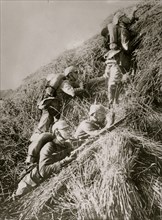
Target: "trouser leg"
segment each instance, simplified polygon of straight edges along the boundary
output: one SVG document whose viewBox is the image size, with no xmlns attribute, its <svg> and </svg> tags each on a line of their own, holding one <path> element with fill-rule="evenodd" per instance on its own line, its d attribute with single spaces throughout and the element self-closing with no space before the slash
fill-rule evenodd
<svg viewBox="0 0 162 220">
<path fill-rule="evenodd" d="M 25 162 L 28 163 L 33 163 L 37 162 L 38 158 L 36 157 L 36 153 L 34 152 L 39 152 L 40 150 L 40 148 L 39 150 L 40 146 L 39 142 L 35 140 L 35 141 L 32 142 L 28 147 L 28 152 L 27 157 Z M 40 140 L 41 135 L 40 133 L 39 138 Z"/>
<path fill-rule="evenodd" d="M 129 50 L 129 46 L 130 36 L 129 32 L 126 28 L 122 27 L 121 30 L 121 44 L 124 50 L 127 51 Z"/>
<path fill-rule="evenodd" d="M 38 139 L 41 133 L 46 132 L 50 132 L 50 127 L 52 124 L 54 120 L 54 117 L 50 115 L 48 111 L 47 110 L 43 110 L 42 112 L 42 116 L 41 117 L 37 128 L 32 135 L 30 139 L 31 143 L 32 142 Z"/>
<path fill-rule="evenodd" d="M 111 22 L 109 25 L 108 23 L 108 29 L 110 37 L 109 40 L 110 38 L 110 47 L 109 45 L 110 49 L 117 49 L 118 45 L 117 44 L 118 40 L 117 37 L 118 39 L 117 32 L 117 26 L 112 24 Z"/>
<path fill-rule="evenodd" d="M 122 89 L 122 84 L 120 83 L 119 82 L 116 86 L 114 99 L 114 103 L 117 104 L 119 103 L 119 97 L 121 93 Z"/>
<path fill-rule="evenodd" d="M 111 86 L 111 83 L 108 87 L 108 93 L 109 105 L 112 105 L 114 101 L 115 98 L 116 86 L 117 85 L 113 84 Z"/>
<path fill-rule="evenodd" d="M 51 117 L 48 111 L 43 111 L 42 114 L 40 121 L 38 125 L 38 129 L 42 134 L 42 132 L 46 132 L 50 130 L 49 129 L 51 124 Z"/>
<path fill-rule="evenodd" d="M 15 193 L 15 196 L 18 197 L 22 196 L 29 192 L 38 185 L 42 182 L 42 178 L 39 173 L 38 167 L 34 167 L 30 172 L 26 174 L 20 182 L 19 181 L 18 187 Z"/>
</svg>

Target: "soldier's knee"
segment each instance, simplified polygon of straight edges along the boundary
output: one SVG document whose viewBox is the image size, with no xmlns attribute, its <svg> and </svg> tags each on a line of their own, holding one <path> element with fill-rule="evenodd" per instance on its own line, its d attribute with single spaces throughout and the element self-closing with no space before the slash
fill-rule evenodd
<svg viewBox="0 0 162 220">
<path fill-rule="evenodd" d="M 18 187 L 15 193 L 15 197 L 19 197 L 24 195 L 30 191 L 30 189 L 28 185 L 23 181 L 19 181 L 21 182 L 18 184 Z"/>
</svg>

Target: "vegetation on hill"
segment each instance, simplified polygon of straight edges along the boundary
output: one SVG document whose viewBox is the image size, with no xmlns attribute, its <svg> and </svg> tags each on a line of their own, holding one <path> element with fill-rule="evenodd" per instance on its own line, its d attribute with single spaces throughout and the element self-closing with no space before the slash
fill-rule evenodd
<svg viewBox="0 0 162 220">
<path fill-rule="evenodd" d="M 40 114 L 37 108 L 37 100 L 41 97 L 44 86 L 44 77 L 48 74 L 62 72 L 68 66 L 73 64 L 79 67 L 80 71 L 79 79 L 83 81 L 87 90 L 86 96 L 82 98 L 76 98 L 67 102 L 63 112 L 63 117 L 69 121 L 74 129 L 82 119 L 86 117 L 90 104 L 95 101 L 104 104 L 107 108 L 107 96 L 105 84 L 94 84 L 86 86 L 90 78 L 103 75 L 105 67 L 102 57 L 106 51 L 104 40 L 102 36 L 97 35 L 85 42 L 82 46 L 72 50 L 66 51 L 53 61 L 25 79 L 23 85 L 14 92 L 12 97 L 4 101 L 1 110 L 1 127 L 0 137 L 2 141 L 0 155 L 1 201 L 3 204 L 0 217 L 3 219 L 23 219 L 27 220 L 36 219 L 97 219 L 144 220 L 160 220 L 162 216 L 162 106 L 162 34 L 161 30 L 162 24 L 162 6 L 160 1 L 146 1 L 138 5 L 136 15 L 138 19 L 130 28 L 137 34 L 131 42 L 136 42 L 136 47 L 132 54 L 137 66 L 135 76 L 131 81 L 126 94 L 124 94 L 120 103 L 115 109 L 117 118 L 122 118 L 126 113 L 128 116 L 124 123 L 111 132 L 103 135 L 97 139 L 91 140 L 87 143 L 86 147 L 72 164 L 61 171 L 58 176 L 53 176 L 31 192 L 17 201 L 13 202 L 8 199 L 12 191 L 16 188 L 19 174 L 23 168 L 23 164 L 29 143 L 29 139 L 32 133 L 35 123 L 39 122 Z M 105 20 L 104 25 L 111 21 L 111 16 Z"/>
</svg>

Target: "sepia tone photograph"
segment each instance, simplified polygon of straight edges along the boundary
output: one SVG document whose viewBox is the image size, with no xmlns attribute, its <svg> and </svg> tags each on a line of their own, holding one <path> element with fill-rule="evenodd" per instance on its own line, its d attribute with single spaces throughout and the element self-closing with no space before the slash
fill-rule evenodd
<svg viewBox="0 0 162 220">
<path fill-rule="evenodd" d="M 12 0 L 0 0 L 1 19 L 0 42 L 1 55 L 0 60 L 0 159 L 0 220 L 162 220 L 162 46 L 162 0 Z"/>
</svg>

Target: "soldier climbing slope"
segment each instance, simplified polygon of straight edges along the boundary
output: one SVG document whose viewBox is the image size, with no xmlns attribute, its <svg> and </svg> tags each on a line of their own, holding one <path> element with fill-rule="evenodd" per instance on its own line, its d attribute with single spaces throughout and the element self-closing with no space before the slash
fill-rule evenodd
<svg viewBox="0 0 162 220">
<path fill-rule="evenodd" d="M 43 181 L 45 180 L 53 174 L 57 174 L 60 170 L 68 164 L 75 159 L 75 156 L 70 156 L 70 154 L 72 150 L 72 146 L 69 141 L 71 134 L 69 125 L 64 120 L 60 120 L 54 124 L 52 128 L 53 135 L 55 138 L 43 146 L 40 152 L 38 165 L 35 166 L 30 172 L 25 175 L 19 183 L 16 191 L 13 195 L 14 198 L 19 197 L 27 193 L 37 186 Z"/>
<path fill-rule="evenodd" d="M 109 107 L 113 106 L 114 104 L 118 104 L 119 98 L 119 96 L 122 90 L 123 84 L 127 79 L 125 76 L 127 76 L 126 74 L 124 75 L 122 71 L 122 69 L 120 65 L 120 50 L 110 50 L 106 55 L 106 66 L 105 73 L 104 75 L 108 82 L 108 93 Z"/>
<path fill-rule="evenodd" d="M 107 46 L 107 49 L 114 50 L 120 50 L 120 55 L 119 53 L 120 59 L 120 67 L 123 73 L 124 74 L 130 71 L 130 69 L 133 73 L 135 70 L 135 64 L 132 60 L 131 54 L 132 52 L 136 47 L 138 42 L 135 42 L 133 39 L 135 35 L 130 29 L 131 24 L 136 20 L 135 15 L 136 9 L 137 11 L 136 5 L 132 10 L 128 17 L 124 12 L 119 12 L 115 13 L 113 19 L 112 23 L 110 23 L 101 31 L 101 35 L 105 38 L 109 45 L 109 49 Z"/>
<path fill-rule="evenodd" d="M 47 78 L 47 83 L 44 96 L 41 102 L 39 103 L 38 108 L 42 111 L 42 115 L 37 128 L 32 136 L 30 140 L 32 141 L 36 139 L 39 135 L 40 133 L 45 132 L 50 132 L 50 127 L 51 129 L 52 124 L 60 118 L 62 105 L 61 101 L 58 96 L 58 91 L 62 91 L 71 97 L 78 96 L 84 91 L 82 83 L 79 83 L 78 78 L 78 70 L 75 66 L 70 66 L 65 69 L 64 74 L 50 74 Z"/>
<path fill-rule="evenodd" d="M 136 9 L 137 11 L 136 5 L 132 10 L 128 17 L 126 14 L 126 13 L 120 11 L 114 14 L 114 16 L 112 22 L 107 25 L 101 32 L 101 35 L 104 36 L 105 39 L 107 39 L 109 45 L 109 49 L 119 49 L 129 53 L 130 51 L 131 53 L 132 49 L 130 43 L 131 39 L 134 34 L 130 29 L 131 24 L 136 20 L 135 15 Z"/>
</svg>

